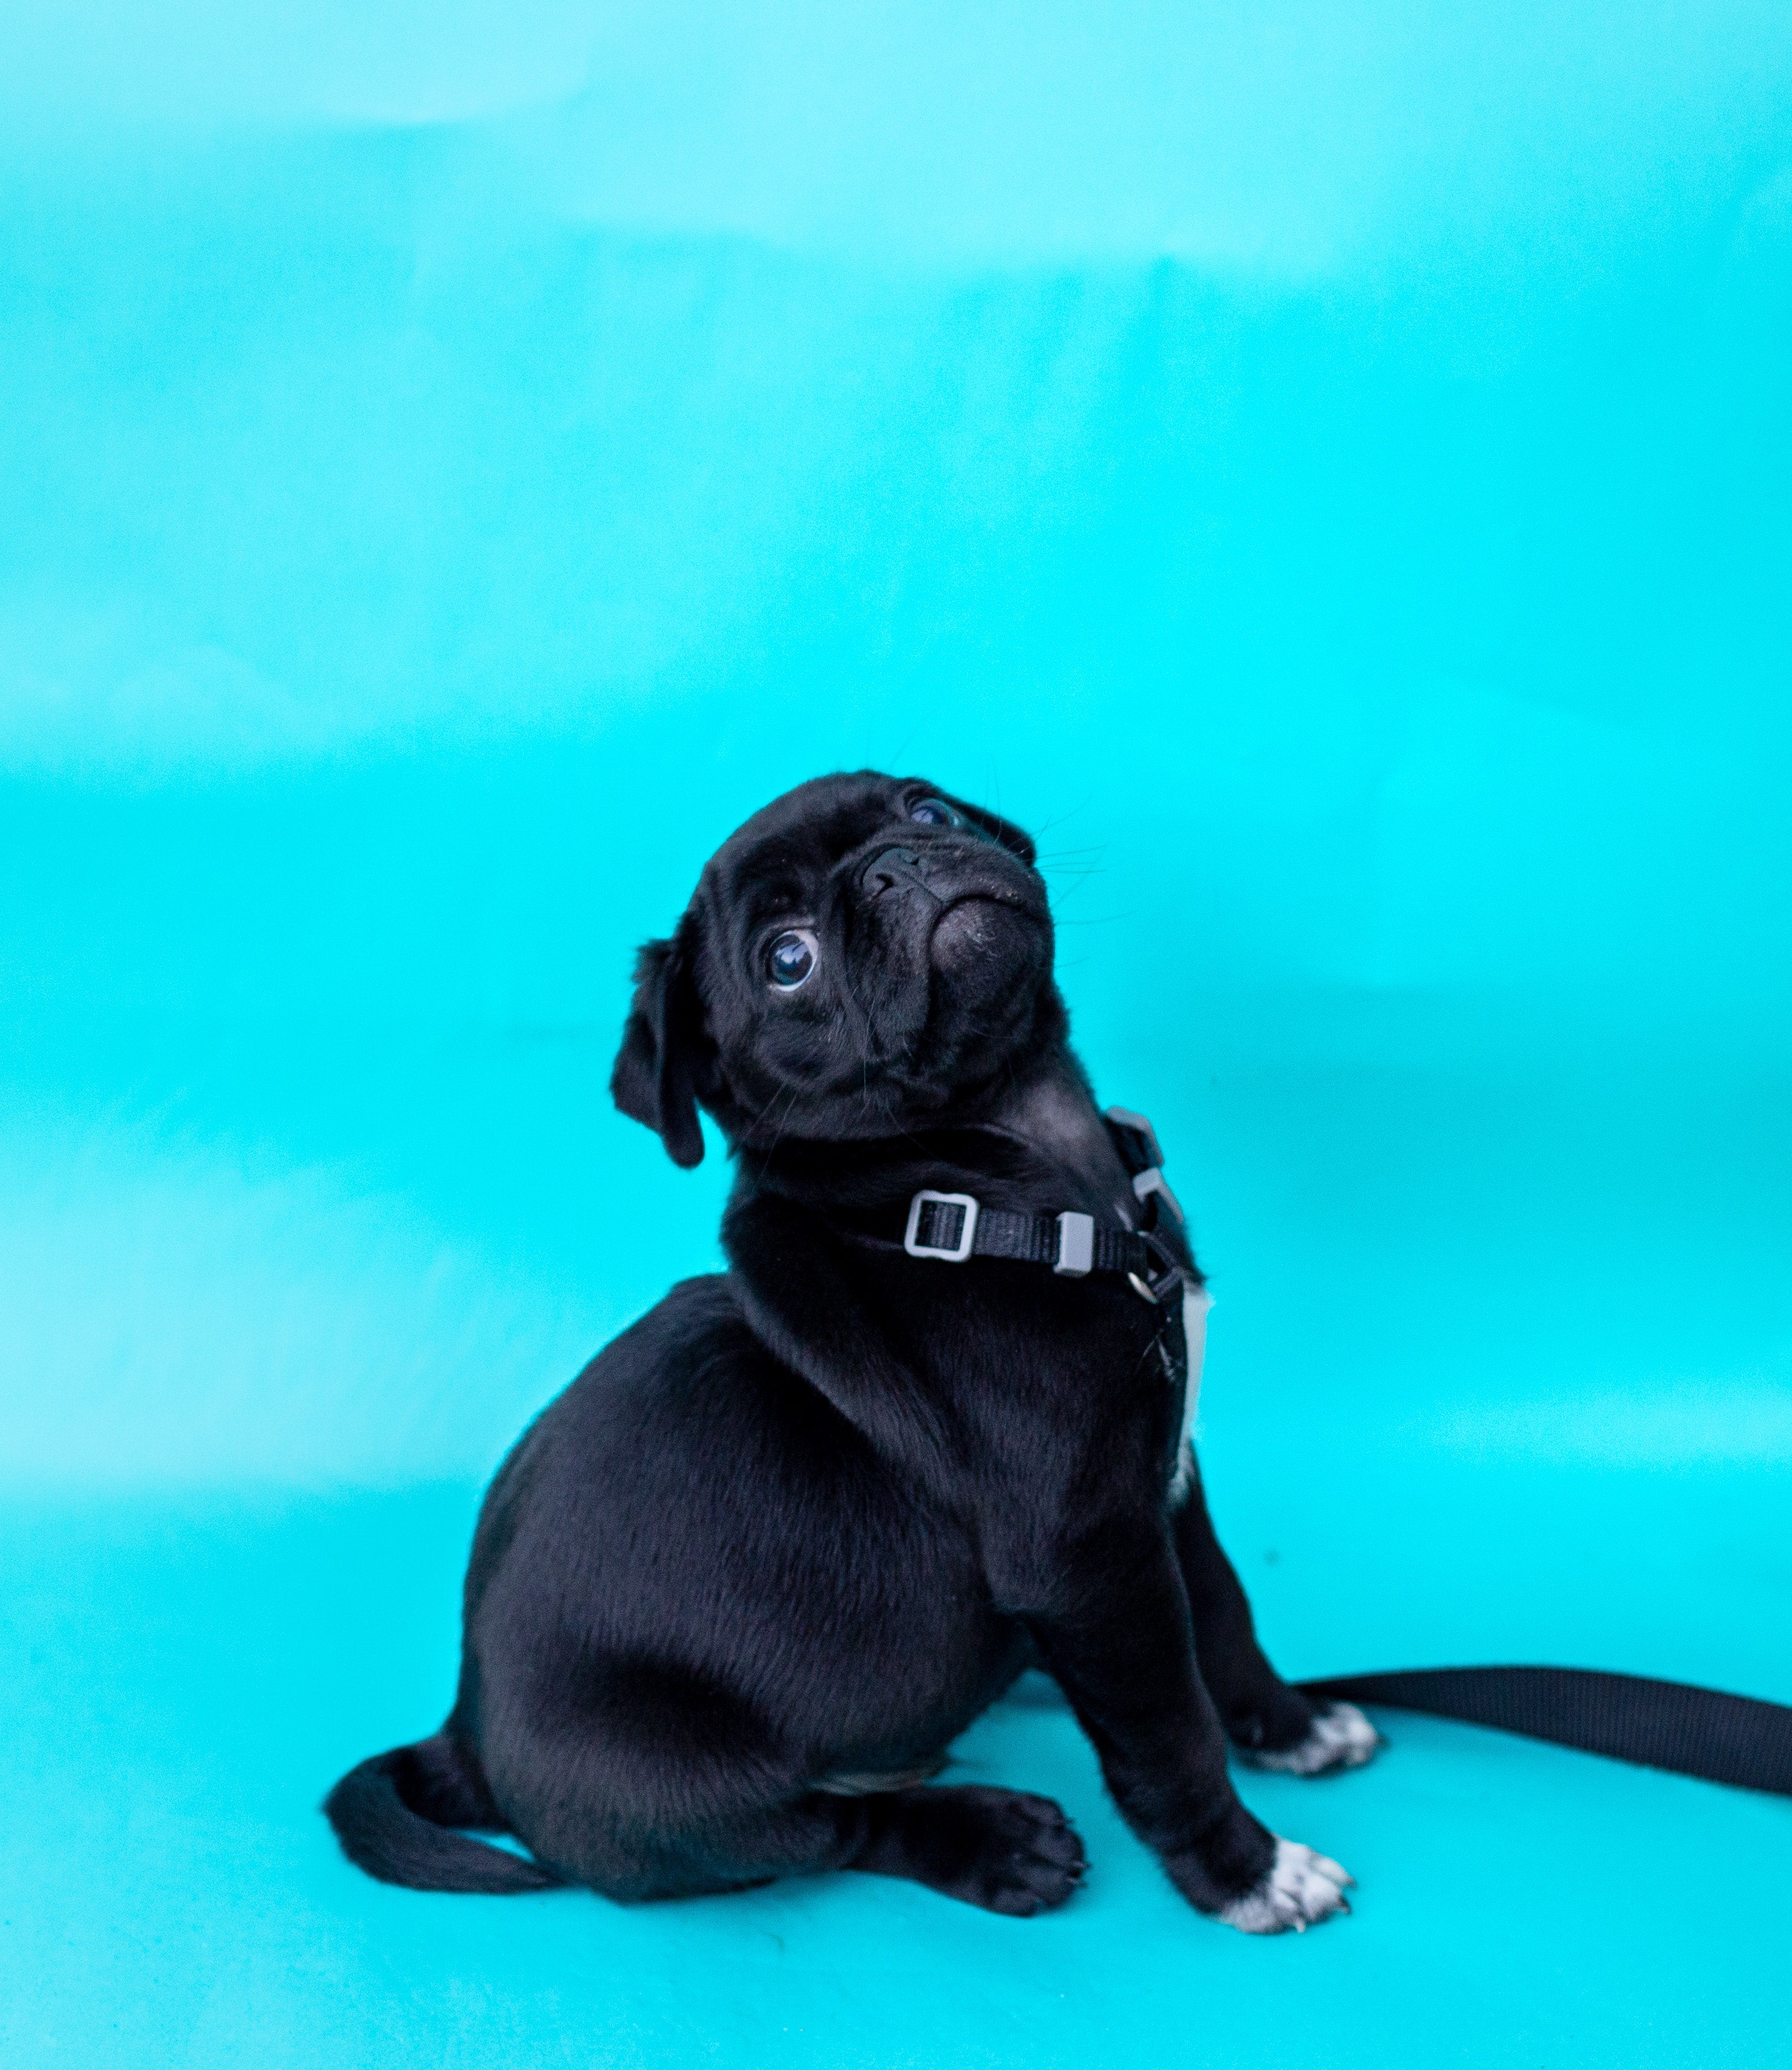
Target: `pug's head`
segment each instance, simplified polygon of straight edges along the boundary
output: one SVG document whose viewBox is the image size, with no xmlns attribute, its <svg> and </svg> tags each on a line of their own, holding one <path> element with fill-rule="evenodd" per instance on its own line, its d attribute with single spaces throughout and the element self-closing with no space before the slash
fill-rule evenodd
<svg viewBox="0 0 1792 2070">
<path fill-rule="evenodd" d="M 676 1163 L 693 1167 L 704 1154 L 697 1108 L 707 1108 L 735 1146 L 767 1148 L 782 1138 L 863 1140 L 968 1114 L 1063 1037 L 1065 1013 L 1052 979 L 1054 932 L 1033 843 L 1020 828 L 927 783 L 866 772 L 804 783 L 755 815 L 713 856 L 674 934 L 641 950 L 634 1000 L 611 1084 L 619 1108 L 659 1134 Z"/>
</svg>

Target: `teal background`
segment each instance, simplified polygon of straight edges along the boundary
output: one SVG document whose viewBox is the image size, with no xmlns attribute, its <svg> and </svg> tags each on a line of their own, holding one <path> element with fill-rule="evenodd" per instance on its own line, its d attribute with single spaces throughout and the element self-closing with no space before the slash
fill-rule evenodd
<svg viewBox="0 0 1792 2070">
<path fill-rule="evenodd" d="M 1089 1887 L 1062 1915 L 1013 1923 L 856 1876 L 635 1912 L 575 1894 L 517 1903 L 391 1892 L 341 1863 L 313 1806 L 350 1760 L 435 1724 L 452 1687 L 456 1587 L 480 1485 L 524 1418 L 675 1276 L 712 1262 L 725 1160 L 681 1176 L 604 1094 L 633 945 L 669 925 L 718 837 L 776 789 L 840 765 L 919 770 L 1041 830 L 1078 1040 L 1103 1094 L 1154 1115 L 1214 1281 L 1204 1453 L 1217 1516 L 1286 1672 L 1520 1658 L 1676 1675 L 1792 1701 L 1792 741 L 1786 583 L 1792 537 L 1792 23 L 1768 5 L 934 6 L 439 5 L 52 4 L 0 18 L 0 2045 L 10 2063 L 78 2064 L 1763 2065 L 1786 2060 L 1787 1805 L 1398 1716 L 1385 1761 L 1332 1786 L 1242 1778 L 1266 1819 L 1344 1859 L 1362 1883 L 1354 1918 L 1305 1938 L 1254 1944 L 1190 1916 L 1115 1818 L 1068 1714 L 1030 1682 L 964 1744 L 964 1771 L 1061 1794 L 1090 1843 Z"/>
</svg>

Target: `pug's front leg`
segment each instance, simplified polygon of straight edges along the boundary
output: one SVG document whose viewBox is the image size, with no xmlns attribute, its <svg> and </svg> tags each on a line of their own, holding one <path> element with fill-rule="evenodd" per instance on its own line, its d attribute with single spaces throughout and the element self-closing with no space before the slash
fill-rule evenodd
<svg viewBox="0 0 1792 2070">
<path fill-rule="evenodd" d="M 1271 1835 L 1239 1802 L 1228 1774 L 1225 1737 L 1218 1715 L 1197 1671 L 1188 1596 L 1168 1532 L 1161 1527 L 1109 1525 L 1077 1548 L 1048 1610 L 1029 1618 L 1047 1666 L 1060 1683 L 1098 1753 L 1109 1788 L 1128 1824 L 1160 1857 L 1176 1887 L 1200 1910 L 1248 1933 L 1300 1930 L 1348 1906 L 1343 1892 L 1352 1880 L 1339 1864 L 1307 1847 Z"/>
</svg>

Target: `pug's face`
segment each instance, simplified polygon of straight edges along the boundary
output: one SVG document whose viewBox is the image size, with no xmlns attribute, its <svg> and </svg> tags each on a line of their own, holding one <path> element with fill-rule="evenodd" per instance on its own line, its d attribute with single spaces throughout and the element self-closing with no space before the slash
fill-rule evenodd
<svg viewBox="0 0 1792 2070">
<path fill-rule="evenodd" d="M 641 951 L 636 998 L 612 1082 L 619 1107 L 660 1133 L 677 1162 L 694 1165 L 703 1154 L 695 1107 L 707 1107 L 734 1143 L 763 1148 L 783 1136 L 826 1141 L 882 1136 L 965 1110 L 1063 1033 L 1064 1013 L 1052 981 L 1053 933 L 1032 842 L 1018 828 L 924 783 L 869 773 L 820 779 L 800 787 L 755 815 L 713 857 L 673 936 Z"/>
</svg>

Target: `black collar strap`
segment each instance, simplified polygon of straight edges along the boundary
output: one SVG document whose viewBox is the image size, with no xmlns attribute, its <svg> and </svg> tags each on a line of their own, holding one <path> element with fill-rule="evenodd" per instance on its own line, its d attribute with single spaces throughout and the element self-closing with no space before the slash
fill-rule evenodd
<svg viewBox="0 0 1792 2070">
<path fill-rule="evenodd" d="M 1189 1275 L 1174 1247 L 1152 1230 L 1119 1230 L 1099 1226 L 1090 1214 L 1073 1211 L 1042 1217 L 984 1207 L 970 1194 L 922 1189 L 910 1200 L 902 1246 L 910 1256 L 959 1265 L 978 1256 L 1044 1264 L 1062 1276 L 1082 1277 L 1093 1272 L 1123 1274 L 1143 1298 L 1156 1305 Z M 1135 1192 L 1148 1217 L 1156 1220 L 1160 1200 L 1181 1223 L 1182 1210 L 1161 1176 L 1162 1154 L 1149 1120 L 1123 1110 L 1110 1108 L 1104 1117 Z"/>
<path fill-rule="evenodd" d="M 984 1207 L 972 1195 L 922 1189 L 911 1199 L 902 1246 L 910 1256 L 959 1265 L 976 1256 L 1049 1265 L 1060 1276 L 1083 1277 L 1092 1271 L 1123 1274 L 1143 1298 L 1156 1304 L 1184 1278 L 1183 1268 L 1168 1245 L 1152 1233 L 1101 1228 L 1089 1214 L 1073 1211 L 1043 1217 Z"/>
</svg>

